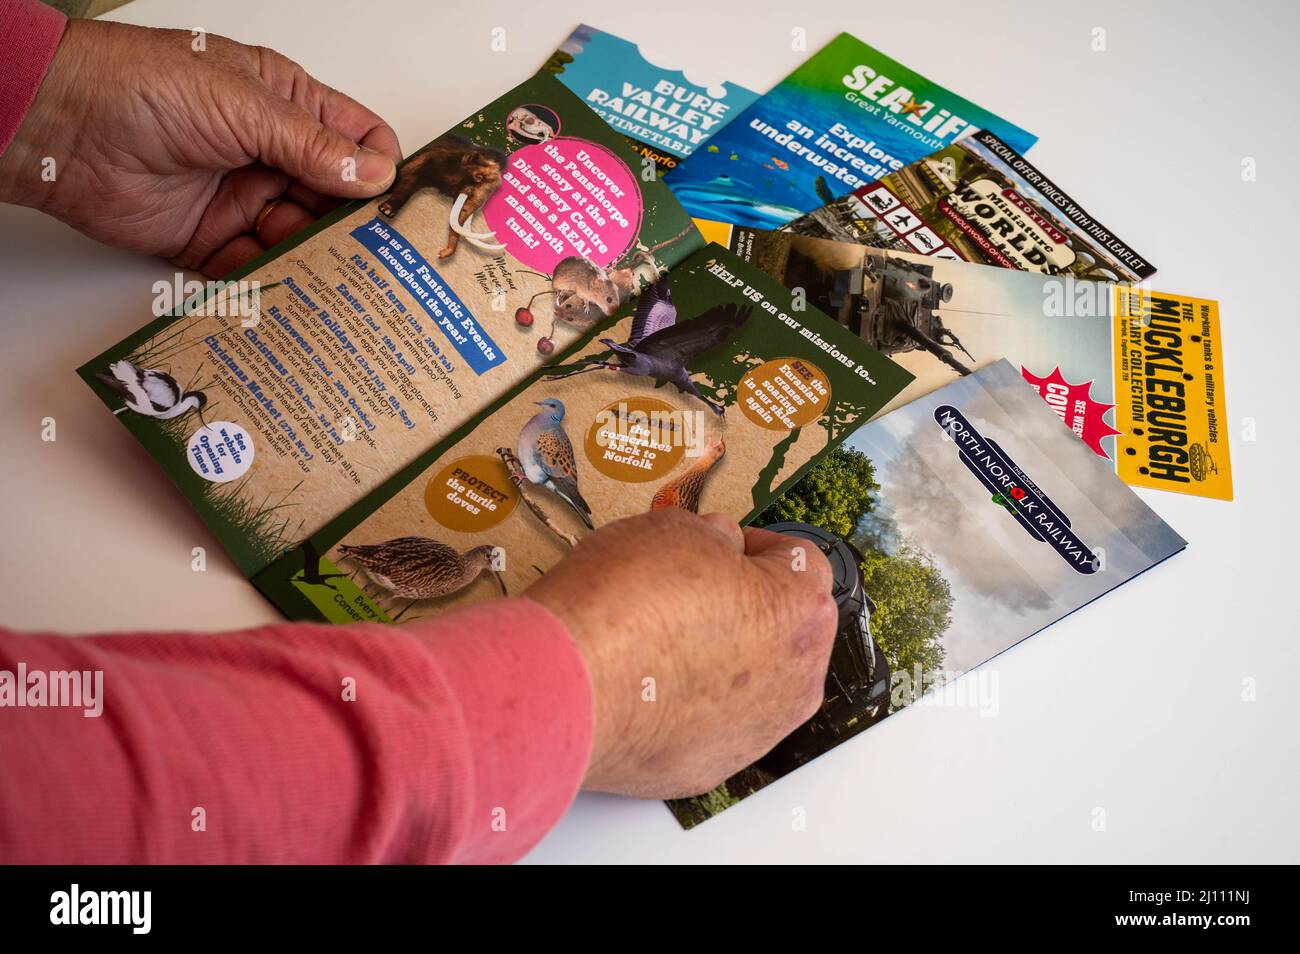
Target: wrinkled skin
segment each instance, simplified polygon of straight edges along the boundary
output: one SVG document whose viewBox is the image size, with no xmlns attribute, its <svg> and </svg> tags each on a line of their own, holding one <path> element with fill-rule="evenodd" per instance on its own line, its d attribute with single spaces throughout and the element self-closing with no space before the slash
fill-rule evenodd
<svg viewBox="0 0 1300 954">
<path fill-rule="evenodd" d="M 818 550 L 808 548 L 805 569 L 796 569 L 791 538 L 758 529 L 745 530 L 720 515 L 698 516 L 670 507 L 608 524 L 589 536 L 524 594 L 547 607 L 565 623 L 585 658 L 592 681 L 595 707 L 595 739 L 584 788 L 645 797 L 683 797 L 705 792 L 763 755 L 819 708 L 836 626 L 830 567 Z M 654 701 L 644 700 L 646 678 L 653 679 Z"/>
<path fill-rule="evenodd" d="M 219 278 L 296 232 L 333 205 L 332 198 L 372 197 L 387 190 L 401 152 L 395 133 L 379 117 L 350 98 L 314 80 L 301 67 L 277 53 L 206 34 L 204 52 L 194 51 L 190 32 L 146 29 L 88 19 L 70 21 L 40 90 L 11 147 L 0 158 L 0 201 L 36 207 L 107 244 L 165 258 Z M 257 227 L 257 218 L 269 201 L 285 197 Z M 49 159 L 54 161 L 55 181 L 44 181 Z"/>
</svg>

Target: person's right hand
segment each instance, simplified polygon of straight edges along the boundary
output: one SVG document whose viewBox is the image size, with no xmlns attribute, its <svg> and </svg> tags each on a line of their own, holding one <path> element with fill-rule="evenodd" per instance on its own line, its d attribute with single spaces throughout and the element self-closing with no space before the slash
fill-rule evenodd
<svg viewBox="0 0 1300 954">
<path fill-rule="evenodd" d="M 647 797 L 685 797 L 708 791 L 761 756 L 815 713 L 820 704 L 837 620 L 829 565 L 822 554 L 806 542 L 759 529 L 744 530 L 720 515 L 697 516 L 673 507 L 617 521 L 589 536 L 523 595 L 545 606 L 566 625 L 586 660 L 593 688 L 595 724 L 593 750 L 583 788 Z"/>
</svg>

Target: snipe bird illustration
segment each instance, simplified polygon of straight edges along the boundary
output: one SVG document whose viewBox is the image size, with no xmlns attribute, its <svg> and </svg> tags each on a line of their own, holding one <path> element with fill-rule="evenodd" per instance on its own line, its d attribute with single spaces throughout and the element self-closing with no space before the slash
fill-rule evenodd
<svg viewBox="0 0 1300 954">
<path fill-rule="evenodd" d="M 473 582 L 485 571 L 493 574 L 503 596 L 507 594 L 504 581 L 492 562 L 496 548 L 490 545 L 475 547 L 462 554 L 452 547 L 427 537 L 408 536 L 370 545 L 344 545 L 339 548 L 340 553 L 360 565 L 372 581 L 393 595 L 410 601 L 393 619 L 397 621 L 416 602 L 444 597 L 459 591 Z"/>
<path fill-rule="evenodd" d="M 607 337 L 599 340 L 614 353 L 611 358 L 595 356 L 553 369 L 554 377 L 564 377 L 597 370 L 613 370 L 632 375 L 654 378 L 657 387 L 670 382 L 681 392 L 698 398 L 720 416 L 726 412 L 724 406 L 703 396 L 691 379 L 690 368 L 700 357 L 729 340 L 750 317 L 753 306 L 742 307 L 732 303 L 713 307 L 695 318 L 679 323 L 666 278 L 643 290 L 637 304 L 628 340 L 621 344 Z"/>
<path fill-rule="evenodd" d="M 710 444 L 696 462 L 681 474 L 665 483 L 655 494 L 651 503 L 651 510 L 673 507 L 679 507 L 693 513 L 697 513 L 705 482 L 715 466 L 725 453 L 725 440 L 719 438 L 717 442 Z"/>
<path fill-rule="evenodd" d="M 546 487 L 570 505 L 589 530 L 594 528 L 590 507 L 580 494 L 578 487 L 578 473 L 572 444 L 562 425 L 565 409 L 562 402 L 552 397 L 535 403 L 544 409 L 529 420 L 520 433 L 517 446 L 518 456 L 526 477 L 533 484 Z"/>
<path fill-rule="evenodd" d="M 128 409 L 142 415 L 164 420 L 178 417 L 190 411 L 198 412 L 202 421 L 201 409 L 207 404 L 207 396 L 201 391 L 185 391 L 171 375 L 156 369 L 142 369 L 125 360 L 118 360 L 109 365 L 108 373 L 98 372 L 95 377 L 125 400 L 125 406 L 113 412 L 119 414 Z"/>
</svg>

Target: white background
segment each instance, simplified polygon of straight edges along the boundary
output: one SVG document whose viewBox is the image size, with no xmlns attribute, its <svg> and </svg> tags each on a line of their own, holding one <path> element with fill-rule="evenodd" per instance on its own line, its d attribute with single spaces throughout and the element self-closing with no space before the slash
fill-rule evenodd
<svg viewBox="0 0 1300 954">
<path fill-rule="evenodd" d="M 408 153 L 535 71 L 579 21 L 639 40 L 651 58 L 764 90 L 842 29 L 1041 136 L 1030 159 L 1160 268 L 1154 287 L 1220 299 L 1226 344 L 1228 413 L 1237 501 L 1226 503 L 1152 492 L 1143 497 L 1191 542 L 1187 551 L 997 659 L 999 714 L 983 719 L 972 709 L 911 708 L 692 832 L 682 832 L 662 804 L 583 795 L 530 861 L 1092 861 L 1097 862 L 1300 861 L 1297 815 L 1297 649 L 1294 487 L 1299 460 L 1293 401 L 1297 334 L 1295 162 L 1298 18 L 1293 3 L 818 2 L 450 3 L 137 0 L 112 16 L 134 23 L 208 30 L 278 49 L 387 117 Z M 0 207 L 0 512 L 4 625 L 26 629 L 231 628 L 276 621 L 279 615 L 242 578 L 154 464 L 74 375 L 76 367 L 148 320 L 153 281 L 172 276 L 170 266 L 102 248 L 31 211 Z M 207 573 L 189 568 L 195 545 L 209 549 Z M 506 28 L 507 52 L 489 50 L 493 27 Z M 57 419 L 57 442 L 39 440 L 44 417 Z M 808 53 L 791 49 L 791 30 L 806 29 Z M 1257 161 L 1258 181 L 1241 181 L 1245 156 Z M 1107 51 L 1092 51 L 1095 27 L 1105 29 Z M 1255 680 L 1257 702 L 1242 701 L 1246 679 Z"/>
</svg>

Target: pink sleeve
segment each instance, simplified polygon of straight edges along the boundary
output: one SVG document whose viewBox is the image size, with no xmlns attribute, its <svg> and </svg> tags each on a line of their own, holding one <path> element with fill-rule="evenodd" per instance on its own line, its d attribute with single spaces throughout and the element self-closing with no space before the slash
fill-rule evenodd
<svg viewBox="0 0 1300 954">
<path fill-rule="evenodd" d="M 8 148 L 33 101 L 64 31 L 66 20 L 64 14 L 36 0 L 0 0 L 0 155 Z"/>
<path fill-rule="evenodd" d="M 0 632 L 0 863 L 341 863 L 508 862 L 522 856 L 562 816 L 581 783 L 591 749 L 592 694 L 583 660 L 563 625 L 540 605 L 509 598 L 402 627 L 287 624 L 227 634 L 156 633 L 73 638 Z"/>
</svg>

